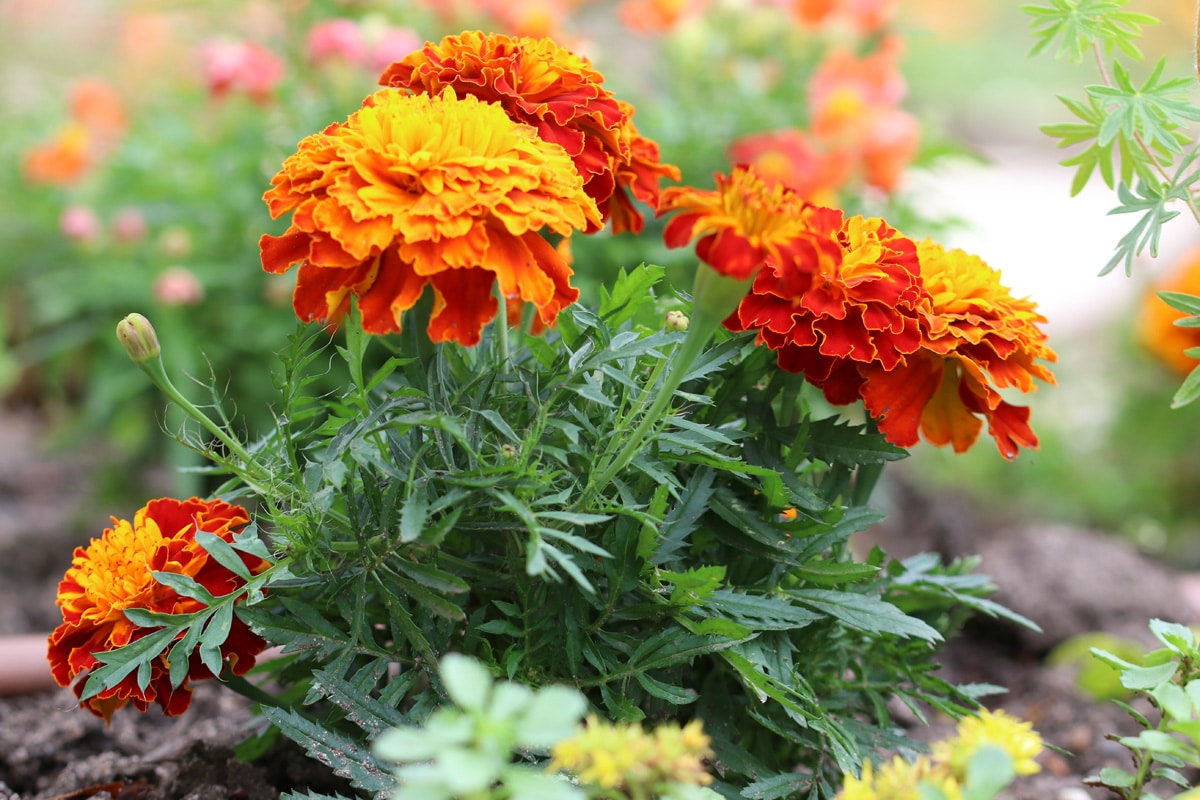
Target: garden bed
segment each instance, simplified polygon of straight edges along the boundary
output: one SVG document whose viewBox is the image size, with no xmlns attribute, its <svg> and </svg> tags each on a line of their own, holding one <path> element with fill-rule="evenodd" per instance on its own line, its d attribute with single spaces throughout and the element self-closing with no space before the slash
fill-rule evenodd
<svg viewBox="0 0 1200 800">
<path fill-rule="evenodd" d="M 1127 637 L 1146 637 L 1146 621 L 1154 616 L 1185 621 L 1184 581 L 1110 537 L 1087 531 L 983 519 L 966 503 L 945 497 L 931 504 L 923 494 L 895 483 L 884 494 L 891 516 L 873 535 L 896 557 L 932 547 L 950 556 L 980 551 L 984 570 L 1002 587 L 996 599 L 1035 619 L 1046 632 L 1041 635 L 979 622 L 943 650 L 944 671 L 955 681 L 995 683 L 1010 689 L 992 703 L 1033 722 L 1046 741 L 1064 751 L 1044 754 L 1042 775 L 1019 781 L 1012 797 L 1064 800 L 1106 796 L 1082 787 L 1082 777 L 1108 764 L 1126 766 L 1125 750 L 1104 737 L 1110 732 L 1135 733 L 1124 713 L 1113 705 L 1091 701 L 1076 689 L 1070 667 L 1045 667 L 1041 655 L 1068 634 L 1105 630 Z M 351 793 L 335 776 L 291 746 L 279 746 L 260 762 L 250 765 L 235 758 L 231 748 L 261 725 L 246 702 L 212 682 L 198 683 L 192 708 L 179 719 L 125 709 L 115 715 L 111 726 L 77 708 L 69 690 L 31 691 L 0 698 L 0 800 L 103 797 L 186 800 L 274 798 L 291 789 Z M 54 603 L 56 583 L 69 563 L 72 549 L 107 525 L 106 510 L 83 507 L 88 458 L 45 454 L 40 424 L 28 415 L 0 414 L 0 637 L 47 633 L 59 619 Z M 929 727 L 909 719 L 918 738 L 934 739 L 950 731 L 950 720 L 933 718 Z"/>
</svg>

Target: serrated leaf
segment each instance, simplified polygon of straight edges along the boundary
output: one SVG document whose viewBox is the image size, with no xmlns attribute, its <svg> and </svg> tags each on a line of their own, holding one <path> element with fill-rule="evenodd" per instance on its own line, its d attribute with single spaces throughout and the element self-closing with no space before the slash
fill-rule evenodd
<svg viewBox="0 0 1200 800">
<path fill-rule="evenodd" d="M 633 319 L 646 304 L 654 300 L 653 288 L 662 278 L 665 272 L 664 267 L 643 264 L 627 272 L 621 267 L 614 280 L 601 286 L 601 295 L 599 314 L 611 328 L 616 328 L 626 321 Z"/>
<path fill-rule="evenodd" d="M 263 705 L 262 714 L 286 736 L 303 747 L 310 756 L 329 767 L 336 774 L 349 780 L 353 786 L 368 792 L 379 793 L 390 791 L 395 785 L 391 775 L 367 748 L 290 710 Z"/>
<path fill-rule="evenodd" d="M 643 672 L 636 672 L 633 677 L 644 690 L 652 696 L 665 701 L 674 705 L 685 705 L 694 702 L 699 698 L 699 694 L 694 689 L 678 686 L 660 681 Z"/>
<path fill-rule="evenodd" d="M 174 591 L 181 596 L 196 600 L 207 607 L 217 604 L 217 598 L 206 589 L 189 576 L 168 572 L 152 571 L 151 574 L 155 581 Z"/>
<path fill-rule="evenodd" d="M 1200 397 L 1200 366 L 1196 366 L 1188 375 L 1173 395 L 1170 405 L 1171 409 L 1178 409 L 1190 404 Z"/>
<path fill-rule="evenodd" d="M 906 638 L 913 637 L 932 642 L 942 641 L 941 634 L 922 620 L 909 616 L 894 605 L 874 596 L 829 590 L 813 589 L 800 589 L 786 593 L 798 602 L 804 604 L 857 629 L 873 633 L 897 635 Z"/>
</svg>

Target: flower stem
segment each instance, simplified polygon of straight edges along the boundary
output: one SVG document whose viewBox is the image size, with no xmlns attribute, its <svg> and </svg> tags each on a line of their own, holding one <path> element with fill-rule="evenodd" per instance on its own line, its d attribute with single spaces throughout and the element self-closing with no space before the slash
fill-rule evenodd
<svg viewBox="0 0 1200 800">
<path fill-rule="evenodd" d="M 702 263 L 696 274 L 693 296 L 693 313 L 685 339 L 673 356 L 670 367 L 657 390 L 654 401 L 631 434 L 626 438 L 616 457 L 589 480 L 578 500 L 573 504 L 573 508 L 586 508 L 605 487 L 623 470 L 646 445 L 652 430 L 664 418 L 676 391 L 698 357 L 723 321 L 737 306 L 750 284 L 750 279 L 738 280 L 724 276 Z"/>
<path fill-rule="evenodd" d="M 160 355 L 143 361 L 138 364 L 162 392 L 183 410 L 185 414 L 198 422 L 219 441 L 238 459 L 245 464 L 249 477 L 242 476 L 260 494 L 264 492 L 264 486 L 258 485 L 258 481 L 265 480 L 268 476 L 239 441 L 232 437 L 196 406 L 177 388 L 167 375 Z"/>
</svg>

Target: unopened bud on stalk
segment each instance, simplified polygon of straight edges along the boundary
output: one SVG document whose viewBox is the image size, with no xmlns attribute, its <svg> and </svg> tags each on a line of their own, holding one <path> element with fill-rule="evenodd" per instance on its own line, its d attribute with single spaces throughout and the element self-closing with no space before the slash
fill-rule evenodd
<svg viewBox="0 0 1200 800">
<path fill-rule="evenodd" d="M 130 313 L 118 323 L 116 331 L 117 337 L 132 360 L 137 364 L 142 365 L 149 361 L 160 357 L 161 349 L 155 330 L 149 320 L 140 313 Z"/>
<path fill-rule="evenodd" d="M 671 310 L 666 313 L 665 318 L 665 327 L 671 331 L 685 331 L 688 329 L 690 320 L 683 312 L 676 310 Z"/>
</svg>

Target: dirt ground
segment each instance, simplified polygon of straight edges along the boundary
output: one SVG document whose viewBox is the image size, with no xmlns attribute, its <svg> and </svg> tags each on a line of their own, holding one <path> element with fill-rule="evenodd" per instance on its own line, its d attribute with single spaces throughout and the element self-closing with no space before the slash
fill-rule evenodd
<svg viewBox="0 0 1200 800">
<path fill-rule="evenodd" d="M 890 520 L 872 535 L 897 557 L 932 548 L 948 555 L 983 553 L 983 570 L 1002 588 L 996 600 L 1036 620 L 1045 632 L 1038 634 L 988 623 L 975 624 L 941 653 L 946 676 L 958 682 L 990 682 L 1010 689 L 991 704 L 1030 720 L 1047 741 L 1062 750 L 1045 754 L 1042 774 L 1021 780 L 1009 796 L 1017 800 L 1083 800 L 1110 796 L 1083 786 L 1082 779 L 1106 765 L 1129 766 L 1124 748 L 1105 738 L 1107 733 L 1136 733 L 1128 716 L 1114 705 L 1094 702 L 1077 691 L 1070 667 L 1048 668 L 1041 657 L 1052 645 L 1073 634 L 1102 630 L 1146 641 L 1150 617 L 1193 623 L 1184 580 L 1104 534 L 1058 527 L 983 521 L 968 504 L 941 497 L 935 505 L 901 481 L 885 487 L 881 499 Z M 174 720 L 157 713 L 118 713 L 110 726 L 78 709 L 68 689 L 0 697 L 0 800 L 76 800 L 111 797 L 123 800 L 267 800 L 294 789 L 347 793 L 342 783 L 290 746 L 279 748 L 258 764 L 236 760 L 231 748 L 260 725 L 245 701 L 211 681 L 198 683 L 192 709 Z M 63 498 L 85 498 L 86 454 L 46 455 L 38 423 L 29 416 L 0 412 L 0 637 L 46 633 L 60 621 L 54 603 L 56 584 L 69 564 L 71 550 L 108 525 L 108 510 L 84 508 Z M 953 728 L 950 720 L 936 719 L 927 728 L 911 721 L 918 738 L 937 739 Z"/>
</svg>

